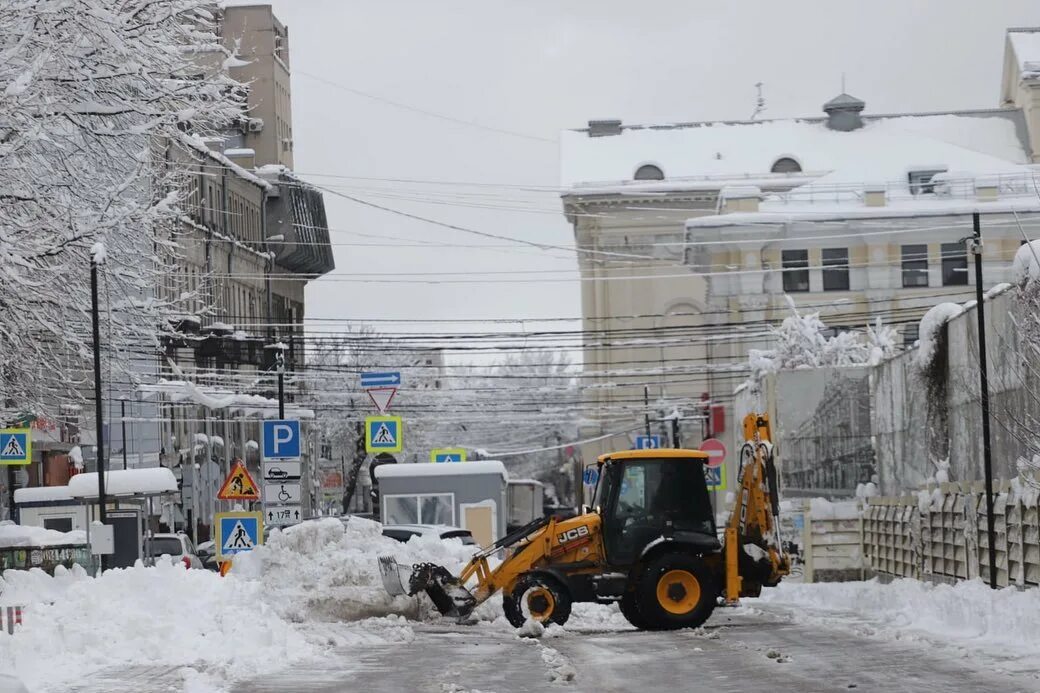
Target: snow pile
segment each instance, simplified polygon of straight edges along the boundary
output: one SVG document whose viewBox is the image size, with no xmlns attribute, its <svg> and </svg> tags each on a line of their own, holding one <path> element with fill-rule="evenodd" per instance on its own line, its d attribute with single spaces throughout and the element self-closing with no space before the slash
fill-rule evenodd
<svg viewBox="0 0 1040 693">
<path fill-rule="evenodd" d="M 1040 279 L 1040 240 L 1034 240 L 1020 246 L 1015 255 L 1012 265 L 1012 276 L 1015 283 L 1021 285 L 1030 280 L 1035 281 Z"/>
<path fill-rule="evenodd" d="M 879 636 L 902 639 L 916 637 L 957 643 L 974 648 L 991 648 L 1003 654 L 1035 655 L 1040 649 L 1040 589 L 1029 589 L 1020 591 L 1013 587 L 994 591 L 978 579 L 952 585 L 933 585 L 909 579 L 901 579 L 885 586 L 875 581 L 863 582 L 800 584 L 785 582 L 763 593 L 762 602 L 793 607 L 794 617 L 799 620 L 820 621 L 823 614 L 829 614 L 825 622 L 832 626 L 838 623 L 854 627 L 866 625 Z"/>
<path fill-rule="evenodd" d="M 95 580 L 78 568 L 68 572 L 58 567 L 53 578 L 38 570 L 5 572 L 0 582 L 0 601 L 25 605 L 24 625 L 13 637 L 0 631 L 0 671 L 12 672 L 33 689 L 72 680 L 106 666 L 139 664 L 202 667 L 210 674 L 231 678 L 259 675 L 318 653 L 318 648 L 264 603 L 265 589 L 261 583 L 201 570 L 185 570 L 178 565 L 161 563 L 154 567 L 112 570 Z M 40 652 L 60 652 L 62 656 L 42 658 Z"/>
<path fill-rule="evenodd" d="M 31 526 L 23 526 L 8 522 L 1 522 L 0 527 L 0 547 L 78 545 L 87 543 L 86 533 L 82 531 L 63 532 Z"/>
<path fill-rule="evenodd" d="M 961 314 L 963 310 L 959 304 L 944 302 L 934 306 L 925 313 L 920 322 L 919 331 L 919 349 L 914 358 L 915 365 L 922 371 L 929 368 L 936 355 L 936 342 L 940 332 L 943 328 L 947 321 Z"/>
<path fill-rule="evenodd" d="M 395 614 L 416 616 L 416 601 L 405 597 L 392 597 L 385 592 L 377 566 L 377 558 L 382 555 L 393 555 L 401 566 L 405 587 L 411 564 L 425 562 L 437 563 L 456 575 L 473 554 L 475 547 L 463 545 L 460 540 L 442 540 L 434 536 L 416 536 L 406 544 L 383 536 L 380 523 L 352 517 L 346 524 L 336 517 L 305 522 L 282 531 L 273 531 L 263 546 L 236 558 L 232 572 L 240 578 L 262 580 L 268 600 L 283 617 L 293 621 L 315 620 L 344 621 Z"/>
<path fill-rule="evenodd" d="M 812 519 L 827 520 L 838 520 L 857 519 L 860 517 L 861 511 L 857 501 L 829 501 L 823 498 L 812 498 L 810 501 L 810 511 Z"/>
</svg>

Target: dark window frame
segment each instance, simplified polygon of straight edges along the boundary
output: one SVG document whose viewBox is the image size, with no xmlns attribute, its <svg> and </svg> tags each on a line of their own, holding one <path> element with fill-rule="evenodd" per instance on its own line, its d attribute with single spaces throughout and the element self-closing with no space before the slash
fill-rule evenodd
<svg viewBox="0 0 1040 693">
<path fill-rule="evenodd" d="M 655 164 L 643 164 L 637 168 L 633 176 L 633 180 L 645 181 L 664 180 L 665 176 L 663 169 Z"/>
<path fill-rule="evenodd" d="M 942 243 L 941 248 L 942 286 L 965 286 L 969 284 L 967 248 L 963 243 Z"/>
<path fill-rule="evenodd" d="M 773 163 L 770 169 L 771 173 L 798 173 L 804 171 L 798 161 L 792 157 L 784 156 L 776 159 Z"/>
<path fill-rule="evenodd" d="M 781 251 L 782 281 L 784 293 L 798 293 L 810 291 L 810 283 L 808 249 L 791 249 Z"/>
<path fill-rule="evenodd" d="M 928 249 L 927 244 L 907 244 L 901 246 L 902 287 L 907 288 L 927 288 L 929 284 L 929 272 Z M 923 282 L 917 279 L 923 277 Z"/>
<path fill-rule="evenodd" d="M 848 291 L 850 287 L 849 254 L 848 247 L 843 248 L 822 248 L 822 275 L 824 291 Z"/>
</svg>

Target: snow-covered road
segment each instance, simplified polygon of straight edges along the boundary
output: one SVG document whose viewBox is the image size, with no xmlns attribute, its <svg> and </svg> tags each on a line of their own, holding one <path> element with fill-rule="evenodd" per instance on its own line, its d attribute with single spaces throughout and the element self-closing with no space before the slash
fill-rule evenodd
<svg viewBox="0 0 1040 693">
<path fill-rule="evenodd" d="M 413 626 L 414 638 L 408 643 L 338 646 L 319 659 L 229 685 L 230 693 L 364 692 L 368 693 L 414 691 L 435 693 L 559 691 L 563 689 L 600 692 L 677 690 L 722 693 L 762 690 L 812 692 L 849 691 L 921 692 L 1040 691 L 1040 663 L 1030 672 L 1017 660 L 1004 663 L 988 656 L 970 657 L 961 649 L 944 650 L 924 641 L 867 636 L 838 621 L 828 625 L 823 611 L 812 614 L 786 606 L 759 604 L 751 608 L 719 610 L 703 630 L 666 633 L 635 632 L 612 619 L 550 631 L 539 639 L 521 638 L 500 625 L 455 626 L 444 622 Z M 217 682 L 202 675 L 185 678 L 183 670 L 139 667 L 105 672 L 71 690 L 79 692 L 102 690 L 112 692 L 213 691 Z"/>
</svg>

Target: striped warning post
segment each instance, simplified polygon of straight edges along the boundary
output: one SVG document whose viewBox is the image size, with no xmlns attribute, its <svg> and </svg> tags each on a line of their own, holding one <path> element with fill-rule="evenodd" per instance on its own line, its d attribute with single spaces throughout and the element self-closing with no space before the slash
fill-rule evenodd
<svg viewBox="0 0 1040 693">
<path fill-rule="evenodd" d="M 15 626 L 22 626 L 22 607 L 18 606 L 8 606 L 4 607 L 0 607 L 0 630 L 6 630 L 7 633 L 13 635 Z"/>
</svg>

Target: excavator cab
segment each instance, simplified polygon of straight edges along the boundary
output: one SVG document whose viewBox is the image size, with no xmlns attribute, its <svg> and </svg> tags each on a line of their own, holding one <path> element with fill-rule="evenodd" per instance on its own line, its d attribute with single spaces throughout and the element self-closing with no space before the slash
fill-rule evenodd
<svg viewBox="0 0 1040 693">
<path fill-rule="evenodd" d="M 600 472 L 593 506 L 601 518 L 606 559 L 610 566 L 630 566 L 637 562 L 651 544 L 663 541 L 675 541 L 693 546 L 702 551 L 716 551 L 719 547 L 713 514 L 704 474 L 705 452 L 684 450 L 641 450 L 615 453 L 600 459 Z"/>
</svg>

